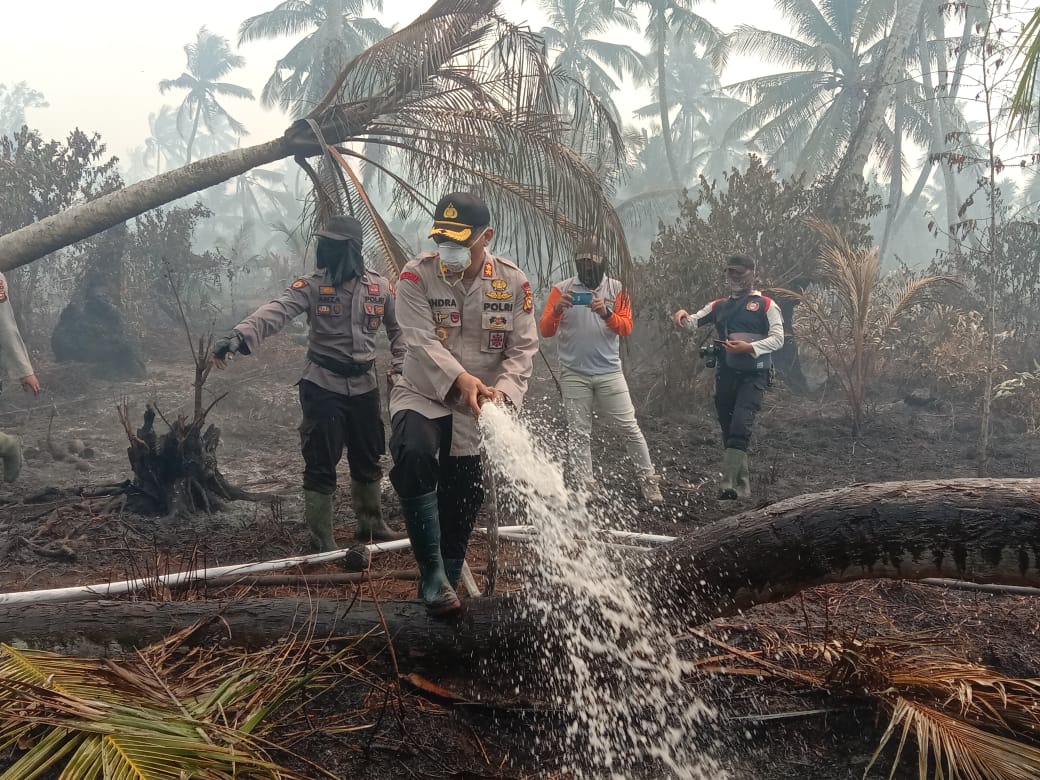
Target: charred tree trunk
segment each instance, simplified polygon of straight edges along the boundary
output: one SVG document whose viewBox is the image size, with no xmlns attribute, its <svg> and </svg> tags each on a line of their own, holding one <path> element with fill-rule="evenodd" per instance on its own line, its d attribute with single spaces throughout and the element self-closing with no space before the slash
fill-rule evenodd
<svg viewBox="0 0 1040 780">
<path fill-rule="evenodd" d="M 633 563 L 634 581 L 645 584 L 647 596 L 668 620 L 678 626 L 697 624 L 763 603 L 782 600 L 816 585 L 874 578 L 919 579 L 945 576 L 974 582 L 1040 586 L 1040 480 L 967 479 L 863 485 L 803 496 L 738 515 L 701 529 Z M 203 620 L 196 639 L 250 644 L 269 642 L 292 632 L 306 632 L 318 636 L 356 636 L 372 632 L 364 641 L 385 644 L 384 622 L 401 656 L 443 664 L 447 658 L 478 664 L 489 657 L 520 662 L 540 635 L 536 618 L 513 597 L 468 600 L 463 618 L 454 623 L 429 619 L 421 605 L 413 603 L 382 604 L 381 610 L 366 601 L 300 599 L 246 599 L 234 601 L 126 602 L 35 604 L 30 608 L 0 596 L 0 641 L 50 647 L 143 645 Z"/>
</svg>

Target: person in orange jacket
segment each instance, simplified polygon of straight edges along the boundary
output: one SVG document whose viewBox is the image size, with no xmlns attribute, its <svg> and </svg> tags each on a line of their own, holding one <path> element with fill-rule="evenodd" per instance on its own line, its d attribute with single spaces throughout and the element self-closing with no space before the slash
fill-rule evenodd
<svg viewBox="0 0 1040 780">
<path fill-rule="evenodd" d="M 579 242 L 575 252 L 576 275 L 553 286 L 540 319 L 540 332 L 543 337 L 559 336 L 560 381 L 568 428 L 567 447 L 571 470 L 577 484 L 594 492 L 599 488 L 592 472 L 591 441 L 592 417 L 595 408 L 617 430 L 635 467 L 642 496 L 651 504 L 663 501 L 659 478 L 652 463 L 645 438 L 639 427 L 620 359 L 620 337 L 630 335 L 633 326 L 630 300 L 620 281 L 605 275 L 604 258 L 598 239 L 591 237 Z"/>
</svg>

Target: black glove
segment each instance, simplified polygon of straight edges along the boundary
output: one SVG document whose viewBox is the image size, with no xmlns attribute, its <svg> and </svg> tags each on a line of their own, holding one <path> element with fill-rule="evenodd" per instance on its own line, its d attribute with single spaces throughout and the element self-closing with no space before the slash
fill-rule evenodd
<svg viewBox="0 0 1040 780">
<path fill-rule="evenodd" d="M 244 342 L 240 334 L 236 331 L 232 331 L 231 333 L 215 341 L 212 350 L 212 355 L 214 359 L 221 361 L 225 361 L 229 355 L 233 355 L 241 351 L 245 354 L 249 354 L 248 349 L 244 349 Z"/>
</svg>

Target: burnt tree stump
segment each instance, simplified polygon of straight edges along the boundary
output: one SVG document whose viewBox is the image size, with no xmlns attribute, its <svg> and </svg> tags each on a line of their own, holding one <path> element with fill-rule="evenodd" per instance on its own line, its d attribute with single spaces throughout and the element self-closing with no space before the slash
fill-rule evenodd
<svg viewBox="0 0 1040 780">
<path fill-rule="evenodd" d="M 272 500 L 270 495 L 247 492 L 229 483 L 218 468 L 216 450 L 220 442 L 220 430 L 215 424 L 207 424 L 208 413 L 226 394 L 220 395 L 204 408 L 202 404 L 202 389 L 211 369 L 209 358 L 211 338 L 199 339 L 198 348 L 192 350 L 195 360 L 194 413 L 191 418 L 180 414 L 172 423 L 165 419 L 153 403 L 147 404 L 143 426 L 134 431 L 130 421 L 128 404 L 124 401 L 117 409 L 129 442 L 127 453 L 135 477 L 128 491 L 128 509 L 143 514 L 159 514 L 168 517 L 205 511 L 209 513 L 222 509 L 227 501 L 237 500 L 256 501 Z M 170 430 L 160 436 L 155 429 L 156 416 L 163 419 Z"/>
</svg>

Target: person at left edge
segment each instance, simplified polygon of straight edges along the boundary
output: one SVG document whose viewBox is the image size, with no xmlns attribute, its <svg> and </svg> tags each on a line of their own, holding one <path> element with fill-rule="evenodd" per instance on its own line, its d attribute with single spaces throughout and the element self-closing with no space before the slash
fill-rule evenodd
<svg viewBox="0 0 1040 780">
<path fill-rule="evenodd" d="M 317 272 L 298 279 L 278 298 L 260 307 L 215 344 L 211 356 L 218 369 L 236 353 L 248 355 L 295 317 L 306 312 L 309 325 L 308 360 L 298 386 L 303 418 L 300 426 L 306 523 L 309 531 L 309 552 L 323 552 L 338 549 L 333 534 L 333 498 L 337 485 L 336 467 L 346 449 L 351 481 L 352 504 L 357 520 L 356 540 L 363 543 L 402 539 L 383 520 L 380 487 L 382 472 L 379 460 L 386 448 L 375 365 L 375 338 L 379 328 L 384 326 L 390 341 L 393 370 L 399 371 L 404 358 L 404 344 L 396 318 L 394 290 L 386 277 L 364 266 L 362 225 L 353 217 L 340 215 L 331 217 L 323 230 L 317 231 Z"/>
<path fill-rule="evenodd" d="M 33 368 L 25 345 L 21 337 L 10 300 L 6 278 L 0 272 L 0 362 L 14 378 L 18 379 L 24 390 L 30 391 L 37 397 L 40 392 L 40 385 Z M 3 477 L 5 482 L 14 482 L 19 475 L 22 465 L 21 443 L 18 437 L 0 432 L 0 461 L 3 465 Z"/>
<path fill-rule="evenodd" d="M 413 552 L 420 571 L 420 592 L 431 615 L 448 615 L 461 607 L 455 588 L 462 572 L 468 541 L 484 499 L 477 418 L 483 399 L 520 406 L 526 393 L 538 344 L 531 286 L 522 270 L 514 263 L 487 251 L 495 233 L 488 205 L 472 193 L 458 192 L 445 195 L 437 204 L 430 236 L 438 251 L 425 253 L 405 266 L 398 283 L 398 312 L 407 347 L 402 375 L 390 394 L 392 470 L 389 477 L 399 496 Z"/>
</svg>

